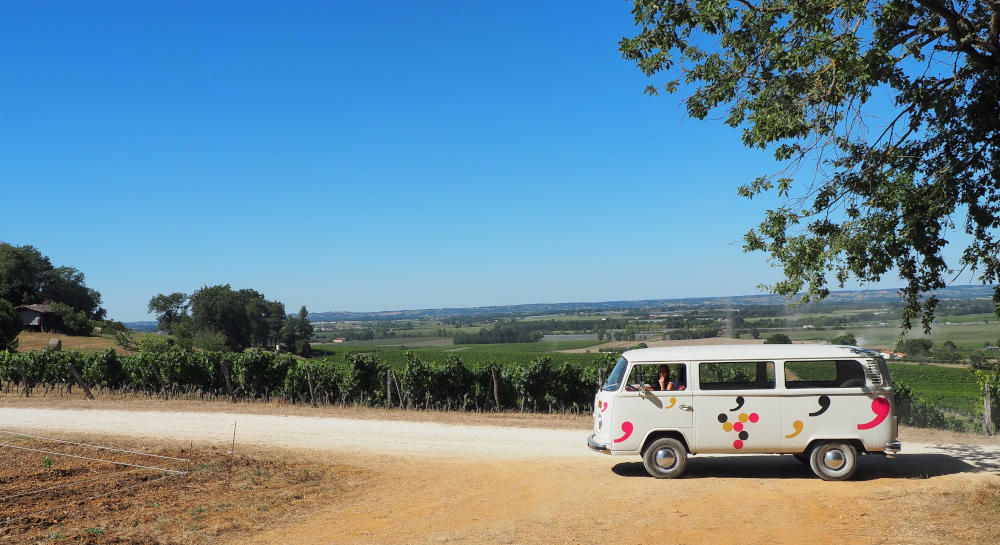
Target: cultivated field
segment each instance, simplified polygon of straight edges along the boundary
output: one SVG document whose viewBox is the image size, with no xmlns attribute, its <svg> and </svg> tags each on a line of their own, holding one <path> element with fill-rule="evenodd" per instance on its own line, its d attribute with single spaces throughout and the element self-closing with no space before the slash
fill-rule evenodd
<svg viewBox="0 0 1000 545">
<path fill-rule="evenodd" d="M 190 472 L 94 499 L 76 495 L 11 509 L 7 496 L 62 482 L 54 473 L 74 479 L 102 475 L 92 462 L 59 458 L 46 467 L 42 453 L 0 457 L 0 475 L 17 475 L 0 481 L 4 515 L 54 507 L 43 516 L 0 521 L 0 543 L 337 543 L 567 543 L 627 542 L 712 543 L 997 543 L 1000 536 L 1000 441 L 990 438 L 903 429 L 904 453 L 895 459 L 864 457 L 854 481 L 823 482 L 790 456 L 698 456 L 691 459 L 685 478 L 661 481 L 648 477 L 637 458 L 606 457 L 586 450 L 587 416 L 489 415 L 336 408 L 312 410 L 277 405 L 139 401 L 24 400 L 0 398 L 0 421 L 7 432 L 14 428 L 49 437 L 71 438 L 191 460 L 174 465 Z M 3 441 L 54 452 L 66 448 L 36 439 L 5 435 Z M 237 434 L 232 477 L 227 470 L 234 421 Z M 131 469 L 116 470 L 125 481 Z M 89 456 L 83 446 L 70 451 Z"/>
</svg>

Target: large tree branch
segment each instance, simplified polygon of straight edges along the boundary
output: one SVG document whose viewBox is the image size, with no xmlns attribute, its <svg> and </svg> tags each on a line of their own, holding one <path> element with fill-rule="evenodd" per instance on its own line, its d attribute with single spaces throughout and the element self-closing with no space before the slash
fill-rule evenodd
<svg viewBox="0 0 1000 545">
<path fill-rule="evenodd" d="M 942 2 L 935 0 L 916 0 L 917 3 L 947 21 L 947 26 L 942 28 L 947 28 L 948 34 L 955 45 L 938 45 L 936 49 L 963 53 L 978 63 L 996 66 L 1000 66 L 1000 56 L 986 54 L 976 48 L 976 45 L 987 50 L 992 49 L 987 41 L 982 40 L 977 34 L 975 24 L 959 12 L 951 5 L 947 6 Z M 940 29 L 931 29 L 932 33 Z"/>
<path fill-rule="evenodd" d="M 763 7 L 757 6 L 752 4 L 746 0 L 735 0 L 748 8 L 758 13 L 783 13 L 788 10 L 787 6 Z"/>
<path fill-rule="evenodd" d="M 987 42 L 987 48 L 996 55 L 1000 55 L 1000 2 L 994 2 L 991 6 L 991 10 L 992 12 L 990 20 Z"/>
</svg>

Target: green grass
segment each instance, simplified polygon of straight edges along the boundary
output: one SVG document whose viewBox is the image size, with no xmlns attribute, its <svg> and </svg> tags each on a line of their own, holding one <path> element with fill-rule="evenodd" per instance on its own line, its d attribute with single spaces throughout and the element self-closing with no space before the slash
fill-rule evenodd
<svg viewBox="0 0 1000 545">
<path fill-rule="evenodd" d="M 936 324 L 943 324 L 947 322 L 954 324 L 976 322 L 997 322 L 997 315 L 990 313 L 984 313 L 982 314 L 974 314 L 950 316 L 938 316 L 937 319 Z"/>
</svg>

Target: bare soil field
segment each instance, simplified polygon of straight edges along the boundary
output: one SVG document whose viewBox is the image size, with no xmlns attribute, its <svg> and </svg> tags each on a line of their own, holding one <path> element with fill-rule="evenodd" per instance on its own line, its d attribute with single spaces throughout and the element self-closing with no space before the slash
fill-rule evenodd
<svg viewBox="0 0 1000 545">
<path fill-rule="evenodd" d="M 285 520 L 334 502 L 361 484 L 365 475 L 356 467 L 332 463 L 316 463 L 291 456 L 260 456 L 242 452 L 231 456 L 220 447 L 185 447 L 92 436 L 72 436 L 79 441 L 97 441 L 106 446 L 148 452 L 153 455 L 109 451 L 87 446 L 0 432 L 0 543 L 177 544 L 217 543 L 219 539 L 245 539 L 273 527 L 276 521 Z"/>
<path fill-rule="evenodd" d="M 115 487 L 95 484 L 92 493 L 113 492 L 102 497 L 45 495 L 30 499 L 6 497 L 88 476 L 98 469 L 91 460 L 59 459 L 46 468 L 41 453 L 0 449 L 0 543 L 287 543 L 291 544 L 430 543 L 755 543 L 1000 543 L 1000 442 L 995 438 L 903 429 L 904 453 L 893 459 L 863 456 L 856 478 L 847 482 L 823 482 L 791 456 L 692 456 L 684 478 L 660 481 L 647 476 L 638 457 L 610 457 L 590 452 L 584 445 L 591 420 L 584 416 L 458 414 L 188 402 L 0 398 L 0 429 L 94 442 L 191 460 L 176 463 L 190 472 L 155 481 L 161 474 L 121 466 Z M 18 439 L 31 448 L 65 451 L 66 447 L 0 434 L 2 444 Z M 237 433 L 232 477 L 227 473 L 234 421 Z M 23 514 L 56 506 L 30 520 Z M 125 462 L 144 460 L 125 455 Z"/>
</svg>

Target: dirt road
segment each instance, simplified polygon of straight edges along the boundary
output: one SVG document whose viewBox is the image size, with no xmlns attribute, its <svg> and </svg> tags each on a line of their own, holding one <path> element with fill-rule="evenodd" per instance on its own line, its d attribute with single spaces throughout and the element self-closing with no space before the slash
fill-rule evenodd
<svg viewBox="0 0 1000 545">
<path fill-rule="evenodd" d="M 299 455 L 354 465 L 369 475 L 364 484 L 310 516 L 290 519 L 251 540 L 255 543 L 345 544 L 356 543 L 746 543 L 766 540 L 772 543 L 881 543 L 1000 542 L 1000 476 L 1000 448 L 997 444 L 915 443 L 903 436 L 904 453 L 894 459 L 863 457 L 854 481 L 838 483 L 823 482 L 790 456 L 698 456 L 691 458 L 685 478 L 674 480 L 649 479 L 637 458 L 610 457 L 592 453 L 585 447 L 586 429 L 566 430 L 249 414 L 0 407 L 0 428 L 50 433 L 97 433 L 229 445 L 236 423 L 237 448 L 294 450 Z"/>
</svg>

